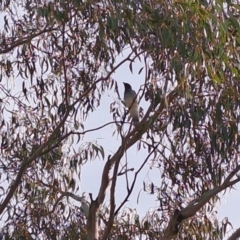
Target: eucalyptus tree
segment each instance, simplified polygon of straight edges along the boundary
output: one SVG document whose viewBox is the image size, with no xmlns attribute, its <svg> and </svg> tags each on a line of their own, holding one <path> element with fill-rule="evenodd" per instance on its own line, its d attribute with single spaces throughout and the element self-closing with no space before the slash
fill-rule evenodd
<svg viewBox="0 0 240 240">
<path fill-rule="evenodd" d="M 0 160 L 1 174 L 1 201 L 0 210 L 2 225 L 2 236 L 6 239 L 133 239 L 139 238 L 156 239 L 223 239 L 230 221 L 218 221 L 214 213 L 219 202 L 219 194 L 239 182 L 239 114 L 239 52 L 240 36 L 238 3 L 218 0 L 214 2 L 157 0 L 139 1 L 132 0 L 98 1 L 91 0 L 51 1 L 3 1 L 1 7 L 2 30 L 0 34 L 1 98 L 1 156 Z M 131 72 L 135 60 L 141 60 L 144 66 L 139 71 L 144 77 L 144 83 L 138 93 L 140 104 L 145 100 L 148 106 L 141 114 L 140 124 L 133 127 L 123 109 L 117 83 L 112 74 L 121 70 L 122 65 L 128 63 Z M 147 164 L 161 172 L 160 182 L 144 183 L 143 190 L 156 196 L 159 207 L 153 212 L 148 212 L 142 218 L 133 210 L 122 210 L 139 180 L 138 175 Z M 81 183 L 81 166 L 97 158 L 102 158 L 103 169 L 99 192 L 89 194 L 89 201 L 78 193 Z M 114 136 L 119 139 L 119 147 L 113 155 L 106 156 L 105 147 L 96 142 L 86 142 L 85 137 L 89 132 L 93 132 L 112 124 Z M 112 120 L 97 128 L 84 129 L 88 119 L 101 105 L 103 95 L 110 92 L 115 99 L 111 105 Z M 147 155 L 139 169 L 130 169 L 127 164 L 120 170 L 120 164 L 125 153 L 135 146 Z M 128 184 L 126 197 L 120 205 L 116 205 L 116 182 L 122 174 L 128 177 L 129 172 L 133 172 L 133 182 Z M 107 198 L 110 203 L 108 211 L 103 204 Z M 237 230 L 229 239 L 235 239 L 239 234 Z M 124 53 L 122 61 L 116 59 Z"/>
</svg>

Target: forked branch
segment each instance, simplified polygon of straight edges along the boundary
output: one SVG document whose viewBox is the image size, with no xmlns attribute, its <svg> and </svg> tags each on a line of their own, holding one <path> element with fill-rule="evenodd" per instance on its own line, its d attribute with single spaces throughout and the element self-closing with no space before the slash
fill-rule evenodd
<svg viewBox="0 0 240 240">
<path fill-rule="evenodd" d="M 240 238 L 240 228 L 239 228 L 227 239 L 230 240 L 236 240 Z"/>
<path fill-rule="evenodd" d="M 210 199 L 215 196 L 222 191 L 235 184 L 239 182 L 240 182 L 240 176 L 235 179 L 231 181 L 231 179 L 235 176 L 238 171 L 240 171 L 240 165 L 239 165 L 230 173 L 223 183 L 223 184 L 210 190 L 204 194 L 200 197 L 192 201 L 188 204 L 188 206 L 181 210 L 176 209 L 174 213 L 174 214 L 170 220 L 163 237 L 162 240 L 168 240 L 175 239 L 177 236 L 179 229 L 180 224 L 185 220 L 190 217 L 194 216 Z"/>
<path fill-rule="evenodd" d="M 171 92 L 166 98 L 162 100 L 159 106 L 155 111 L 151 118 L 149 117 L 151 112 L 153 111 L 153 103 L 151 103 L 144 117 L 137 127 L 136 127 L 131 131 L 124 137 L 122 139 L 122 144 L 117 151 L 113 156 L 109 158 L 105 165 L 102 175 L 102 179 L 100 188 L 98 196 L 95 200 L 91 202 L 89 215 L 88 220 L 87 228 L 88 236 L 88 240 L 95 240 L 99 239 L 98 234 L 98 224 L 97 217 L 100 205 L 102 204 L 105 198 L 106 190 L 110 182 L 109 178 L 109 174 L 112 166 L 117 163 L 115 170 L 115 174 L 117 175 L 118 169 L 118 165 L 125 151 L 135 144 L 149 128 L 154 122 L 162 112 L 165 106 L 166 102 L 170 103 L 178 96 L 177 92 L 177 88 Z M 112 216 L 109 220 L 102 239 L 107 239 L 110 231 L 113 220 L 115 206 L 112 206 Z M 111 187 L 112 191 L 111 192 L 112 196 L 111 198 L 113 201 L 113 197 L 116 181 L 116 175 Z"/>
</svg>

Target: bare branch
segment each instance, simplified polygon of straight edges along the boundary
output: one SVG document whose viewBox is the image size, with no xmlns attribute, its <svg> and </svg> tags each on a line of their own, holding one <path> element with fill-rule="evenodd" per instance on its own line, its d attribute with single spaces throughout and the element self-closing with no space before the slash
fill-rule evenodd
<svg viewBox="0 0 240 240">
<path fill-rule="evenodd" d="M 230 240 L 236 240 L 240 238 L 240 228 L 239 228 L 227 239 Z"/>
<path fill-rule="evenodd" d="M 116 123 L 123 123 L 121 121 L 117 122 L 119 121 L 111 121 L 113 122 L 109 122 L 99 127 L 91 129 L 81 132 L 71 132 L 71 134 L 79 135 L 83 135 L 89 132 L 96 131 L 101 129 L 109 125 Z"/>
</svg>

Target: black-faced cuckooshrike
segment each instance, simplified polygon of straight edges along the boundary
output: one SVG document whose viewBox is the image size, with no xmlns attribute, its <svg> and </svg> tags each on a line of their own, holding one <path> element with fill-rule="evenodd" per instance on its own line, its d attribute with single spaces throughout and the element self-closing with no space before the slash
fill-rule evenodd
<svg viewBox="0 0 240 240">
<path fill-rule="evenodd" d="M 123 83 L 125 88 L 124 95 L 124 100 L 125 104 L 128 108 L 134 125 L 137 125 L 139 122 L 139 112 L 138 108 L 137 95 L 135 91 L 133 90 L 132 89 L 131 85 L 127 83 Z"/>
</svg>

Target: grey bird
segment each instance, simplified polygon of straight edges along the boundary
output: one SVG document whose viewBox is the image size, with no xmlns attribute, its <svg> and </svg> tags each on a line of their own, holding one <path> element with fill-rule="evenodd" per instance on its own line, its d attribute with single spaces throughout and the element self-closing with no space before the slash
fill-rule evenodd
<svg viewBox="0 0 240 240">
<path fill-rule="evenodd" d="M 134 125 L 137 125 L 139 122 L 139 112 L 138 108 L 137 95 L 136 93 L 132 88 L 130 84 L 126 83 L 123 82 L 125 88 L 124 95 L 124 100 L 125 104 L 128 108 Z"/>
</svg>

